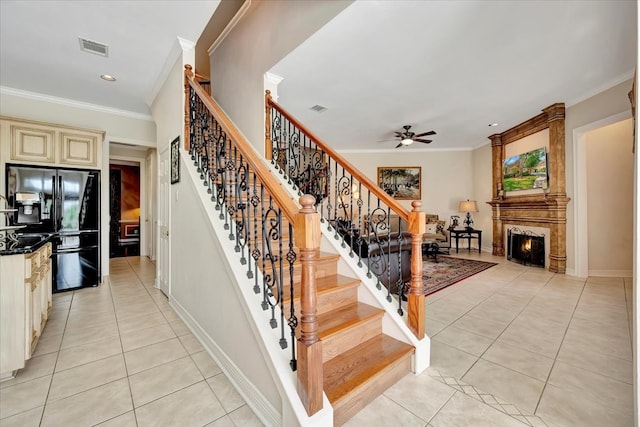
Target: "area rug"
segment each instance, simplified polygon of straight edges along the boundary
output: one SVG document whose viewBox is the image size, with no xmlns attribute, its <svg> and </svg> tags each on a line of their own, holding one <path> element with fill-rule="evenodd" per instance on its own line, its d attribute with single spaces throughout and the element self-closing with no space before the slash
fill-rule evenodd
<svg viewBox="0 0 640 427">
<path fill-rule="evenodd" d="M 423 279 L 425 296 L 430 294 L 460 281 L 496 265 L 496 263 L 442 256 L 438 256 L 438 263 L 425 259 L 423 262 Z"/>
</svg>

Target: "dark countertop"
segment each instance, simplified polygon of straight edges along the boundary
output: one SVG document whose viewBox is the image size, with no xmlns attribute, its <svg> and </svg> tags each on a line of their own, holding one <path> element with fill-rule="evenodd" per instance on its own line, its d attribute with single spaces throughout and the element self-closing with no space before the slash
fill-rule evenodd
<svg viewBox="0 0 640 427">
<path fill-rule="evenodd" d="M 7 241 L 7 246 L 5 249 L 4 244 L 0 244 L 0 256 L 24 254 L 32 253 L 36 251 L 45 244 L 50 241 L 51 235 L 42 235 L 40 236 L 29 236 L 19 237 L 17 242 L 13 242 Z"/>
</svg>

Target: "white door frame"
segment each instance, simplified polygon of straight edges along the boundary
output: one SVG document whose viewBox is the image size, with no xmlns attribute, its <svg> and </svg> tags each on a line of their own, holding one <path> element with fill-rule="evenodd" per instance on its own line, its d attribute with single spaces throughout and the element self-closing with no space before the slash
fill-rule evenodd
<svg viewBox="0 0 640 427">
<path fill-rule="evenodd" d="M 169 298 L 171 290 L 171 235 L 169 231 L 169 227 L 171 219 L 171 199 L 170 176 L 170 162 L 171 144 L 161 150 L 157 150 L 157 183 L 156 187 L 157 193 L 157 209 L 156 216 L 157 220 L 156 233 L 156 279 L 155 288 L 162 290 Z M 164 277 L 167 284 L 165 289 L 161 286 L 161 282 Z M 163 180 L 165 180 L 168 187 L 168 191 L 165 187 Z M 164 219 L 166 222 L 166 226 L 161 223 Z M 166 248 L 162 248 L 162 244 L 166 244 Z M 169 193 L 163 195 L 163 191 Z M 163 157 L 166 157 L 164 164 Z M 166 218 L 162 215 L 166 214 Z"/>
<path fill-rule="evenodd" d="M 573 213 L 574 225 L 574 235 L 575 273 L 576 277 L 588 277 L 589 268 L 588 263 L 588 215 L 587 202 L 588 198 L 587 179 L 586 140 L 586 134 L 591 131 L 611 124 L 631 118 L 631 112 L 627 111 L 573 129 L 573 164 L 574 186 L 574 209 Z"/>
</svg>

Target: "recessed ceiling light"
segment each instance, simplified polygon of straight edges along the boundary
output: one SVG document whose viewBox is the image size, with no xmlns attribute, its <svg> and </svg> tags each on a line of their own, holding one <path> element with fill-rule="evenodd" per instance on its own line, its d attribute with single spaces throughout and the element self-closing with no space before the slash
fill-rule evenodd
<svg viewBox="0 0 640 427">
<path fill-rule="evenodd" d="M 100 78 L 106 81 L 110 81 L 111 82 L 116 81 L 116 78 L 113 76 L 107 74 L 104 74 L 100 75 Z"/>
<path fill-rule="evenodd" d="M 498 126 L 498 123 L 491 123 L 487 125 L 490 127 L 494 127 Z"/>
</svg>

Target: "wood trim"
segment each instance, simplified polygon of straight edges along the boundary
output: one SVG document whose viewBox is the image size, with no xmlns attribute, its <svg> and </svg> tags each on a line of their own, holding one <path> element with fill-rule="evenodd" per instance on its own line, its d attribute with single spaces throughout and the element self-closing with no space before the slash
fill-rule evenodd
<svg viewBox="0 0 640 427">
<path fill-rule="evenodd" d="M 299 129 L 330 157 L 339 164 L 356 179 L 388 206 L 404 220 L 408 222 L 409 211 L 385 192 L 375 183 L 362 173 L 343 157 L 330 147 L 323 142 L 311 131 L 282 107 L 270 98 L 266 98 L 267 103 L 278 111 Z"/>
<path fill-rule="evenodd" d="M 261 161 L 253 148 L 224 112 L 217 102 L 206 92 L 196 80 L 191 70 L 191 66 L 187 64 L 185 67 L 185 76 L 188 82 L 204 104 L 215 117 L 218 122 L 227 135 L 231 138 L 235 145 L 242 154 L 245 160 L 256 174 L 264 185 L 268 188 L 271 195 L 275 200 L 277 204 L 283 211 L 288 220 L 293 223 L 298 212 L 298 207 L 288 192 L 282 187 L 280 183 L 272 174 L 269 168 Z"/>
<path fill-rule="evenodd" d="M 555 103 L 544 109 L 542 113 L 502 133 L 489 136 L 492 142 L 492 159 L 493 199 L 487 203 L 493 207 L 493 256 L 505 256 L 505 245 L 504 224 L 514 224 L 524 226 L 541 226 L 550 228 L 550 236 L 549 271 L 565 274 L 566 268 L 566 206 L 570 200 L 566 195 L 565 148 L 565 107 L 563 103 Z M 500 195 L 503 177 L 502 163 L 504 156 L 504 146 L 545 129 L 549 129 L 549 156 L 548 161 L 549 187 L 547 193 L 518 196 L 511 196 L 504 198 Z"/>
<path fill-rule="evenodd" d="M 192 66 L 188 64 L 185 65 L 184 86 L 184 149 L 189 152 L 190 148 L 190 113 L 190 84 L 189 73 L 193 77 Z"/>
<path fill-rule="evenodd" d="M 412 238 L 411 269 L 411 281 L 407 307 L 408 313 L 408 325 L 410 329 L 420 341 L 425 335 L 425 300 L 423 280 L 423 271 L 422 248 L 423 237 L 425 230 L 425 213 L 421 210 L 422 202 L 415 200 L 412 204 L 413 210 L 409 213 L 408 230 Z"/>
<path fill-rule="evenodd" d="M 270 106 L 272 103 L 272 98 L 270 90 L 266 90 L 265 95 L 265 159 L 269 161 L 273 159 L 273 142 L 271 138 L 271 110 Z"/>
</svg>

